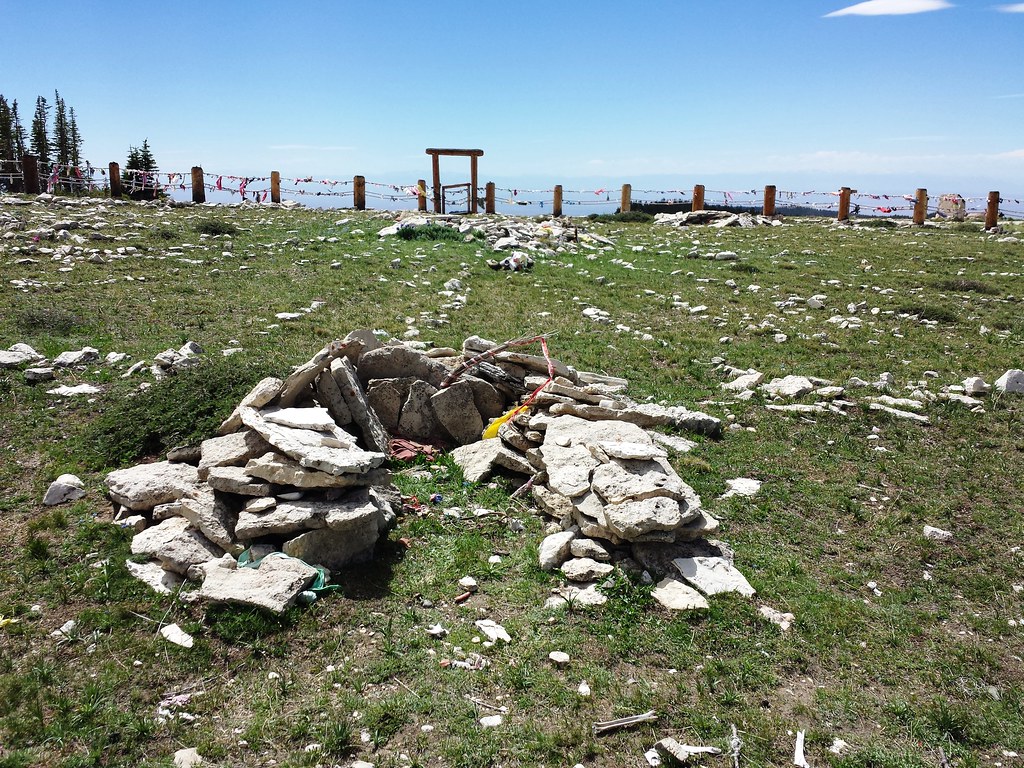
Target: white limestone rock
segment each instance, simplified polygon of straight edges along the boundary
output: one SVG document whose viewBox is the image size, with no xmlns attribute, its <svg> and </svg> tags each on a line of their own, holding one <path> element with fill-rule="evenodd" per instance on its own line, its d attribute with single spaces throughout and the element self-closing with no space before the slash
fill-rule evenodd
<svg viewBox="0 0 1024 768">
<path fill-rule="evenodd" d="M 290 407 L 288 408 L 265 408 L 261 410 L 261 414 L 265 420 L 273 424 L 298 429 L 320 431 L 333 431 L 338 425 L 325 407 Z"/>
<path fill-rule="evenodd" d="M 88 346 L 76 351 L 67 351 L 62 353 L 55 358 L 52 363 L 53 367 L 70 367 L 80 365 L 86 365 L 95 362 L 99 360 L 99 353 L 97 349 Z"/>
<path fill-rule="evenodd" d="M 133 577 L 141 581 L 160 594 L 171 594 L 178 590 L 184 582 L 181 575 L 165 569 L 159 562 L 151 561 L 144 563 L 138 563 L 126 559 L 125 564 L 128 571 Z"/>
<path fill-rule="evenodd" d="M 689 509 L 677 499 L 663 496 L 633 499 L 617 504 L 605 505 L 604 512 L 608 527 L 619 537 L 626 540 L 633 540 L 655 531 L 672 532 L 682 525 L 696 518 L 699 509 Z"/>
<path fill-rule="evenodd" d="M 239 413 L 244 424 L 257 432 L 275 448 L 298 462 L 303 467 L 321 470 L 336 475 L 351 473 L 364 473 L 381 465 L 387 459 L 384 453 L 365 451 L 355 445 L 355 439 L 336 426 L 332 432 L 298 429 L 274 424 L 265 420 L 259 411 L 244 407 Z"/>
<path fill-rule="evenodd" d="M 953 532 L 928 525 L 924 525 L 923 532 L 924 537 L 930 540 L 940 542 L 949 542 L 953 540 L 954 536 Z"/>
<path fill-rule="evenodd" d="M 706 595 L 710 596 L 726 592 L 736 592 L 747 597 L 753 596 L 756 592 L 743 575 L 725 557 L 714 557 L 697 556 L 686 558 L 676 558 L 673 563 L 685 579 Z"/>
<path fill-rule="evenodd" d="M 963 380 L 962 384 L 965 394 L 972 396 L 988 394 L 992 389 L 991 385 L 986 383 L 983 378 L 975 376 L 976 377 L 969 377 Z"/>
<path fill-rule="evenodd" d="M 160 504 L 169 503 L 195 492 L 199 481 L 197 468 L 192 465 L 162 461 L 114 471 L 107 475 L 106 482 L 110 490 L 110 496 L 116 502 L 133 510 L 148 510 Z"/>
<path fill-rule="evenodd" d="M 249 461 L 245 466 L 245 472 L 249 475 L 275 484 L 292 486 L 298 488 L 349 488 L 377 484 L 384 484 L 388 481 L 389 473 L 383 469 L 373 470 L 367 473 L 334 475 L 315 469 L 307 469 L 291 458 L 270 451 Z"/>
<path fill-rule="evenodd" d="M 789 399 L 799 397 L 809 393 L 815 389 L 814 385 L 808 378 L 801 376 L 789 375 L 785 377 L 772 379 L 768 384 L 761 385 L 761 389 L 770 396 L 776 396 Z"/>
<path fill-rule="evenodd" d="M 750 478 L 736 478 L 726 480 L 726 492 L 719 498 L 726 499 L 735 496 L 752 497 L 758 493 L 761 487 L 761 481 Z"/>
<path fill-rule="evenodd" d="M 754 371 L 749 373 L 743 374 L 732 380 L 721 384 L 721 388 L 726 391 L 733 392 L 741 392 L 747 390 L 754 390 L 764 379 L 764 373 Z"/>
<path fill-rule="evenodd" d="M 246 429 L 226 435 L 205 440 L 201 443 L 198 473 L 200 479 L 205 481 L 209 468 L 217 466 L 243 466 L 248 461 L 270 451 L 270 445 L 255 431 Z"/>
<path fill-rule="evenodd" d="M 660 604 L 669 610 L 682 611 L 709 609 L 709 604 L 704 596 L 691 587 L 676 579 L 664 577 L 651 592 L 651 596 Z"/>
<path fill-rule="evenodd" d="M 620 504 L 627 501 L 662 496 L 681 501 L 694 494 L 692 490 L 680 479 L 666 459 L 659 458 L 645 461 L 614 460 L 606 464 L 602 464 L 592 471 L 592 488 L 609 504 Z"/>
<path fill-rule="evenodd" d="M 270 484 L 250 476 L 243 467 L 233 466 L 219 466 L 209 468 L 207 476 L 208 485 L 218 491 L 240 495 L 260 497 L 270 495 Z"/>
<path fill-rule="evenodd" d="M 274 377 L 267 377 L 258 382 L 250 392 L 246 394 L 232 413 L 220 426 L 218 434 L 225 435 L 236 431 L 242 427 L 241 412 L 242 408 L 253 408 L 257 410 L 270 403 L 279 396 L 285 384 L 281 379 Z"/>
<path fill-rule="evenodd" d="M 589 582 L 606 577 L 614 570 L 614 566 L 588 558 L 572 558 L 562 564 L 560 569 L 567 579 L 576 582 Z"/>
<path fill-rule="evenodd" d="M 1018 369 L 1009 369 L 995 381 L 994 386 L 997 392 L 1011 394 L 1024 394 L 1024 370 Z"/>
<path fill-rule="evenodd" d="M 179 514 L 201 532 L 208 539 L 226 551 L 237 552 L 242 548 L 235 543 L 234 530 L 238 512 L 232 509 L 225 496 L 214 493 L 207 488 L 202 488 L 191 497 L 183 497 L 180 501 Z"/>
<path fill-rule="evenodd" d="M 47 489 L 42 502 L 46 506 L 53 506 L 82 498 L 86 493 L 83 480 L 72 474 L 62 474 Z"/>
<path fill-rule="evenodd" d="M 553 491 L 569 498 L 577 497 L 591 488 L 591 472 L 600 465 L 600 461 L 594 457 L 586 445 L 578 443 L 563 447 L 545 437 L 545 442 L 539 449 L 548 476 L 547 485 Z"/>
<path fill-rule="evenodd" d="M 202 585 L 197 594 L 198 598 L 214 602 L 221 602 L 254 606 L 279 614 L 294 604 L 300 594 L 308 588 L 318 574 L 316 568 L 293 558 L 270 554 L 259 561 L 258 567 L 230 567 L 232 560 L 227 568 L 222 561 L 209 562 L 199 567 L 204 575 Z"/>
<path fill-rule="evenodd" d="M 542 540 L 538 549 L 539 563 L 541 568 L 546 571 L 554 570 L 567 560 L 570 551 L 570 547 L 577 534 L 573 529 L 549 535 Z"/>
<path fill-rule="evenodd" d="M 131 543 L 132 554 L 144 554 L 160 560 L 164 568 L 185 575 L 190 567 L 215 559 L 223 555 L 223 550 L 198 531 L 184 518 L 172 517 L 134 536 Z"/>
<path fill-rule="evenodd" d="M 604 563 L 611 561 L 611 554 L 605 546 L 595 539 L 587 538 L 575 538 L 570 543 L 569 552 L 573 557 L 588 558 Z"/>
</svg>

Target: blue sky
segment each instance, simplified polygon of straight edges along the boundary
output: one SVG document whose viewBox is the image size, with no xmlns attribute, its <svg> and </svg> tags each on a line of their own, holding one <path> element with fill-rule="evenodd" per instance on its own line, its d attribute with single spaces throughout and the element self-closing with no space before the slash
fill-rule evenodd
<svg viewBox="0 0 1024 768">
<path fill-rule="evenodd" d="M 426 146 L 482 147 L 481 179 L 522 186 L 585 183 L 676 189 L 703 182 L 711 188 L 833 189 L 846 184 L 865 191 L 904 192 L 919 186 L 972 194 L 997 189 L 1024 197 L 1024 4 L 934 0 L 775 0 L 643 2 L 342 2 L 192 2 L 0 0 L 6 34 L 0 93 L 18 100 L 27 128 L 36 95 L 52 97 L 55 87 L 76 110 L 86 157 L 97 164 L 124 160 L 129 146 L 148 138 L 162 171 L 186 171 L 194 164 L 224 174 L 353 177 L 405 184 L 430 175 Z M 445 181 L 469 177 L 464 162 L 452 160 L 443 165 Z"/>
</svg>

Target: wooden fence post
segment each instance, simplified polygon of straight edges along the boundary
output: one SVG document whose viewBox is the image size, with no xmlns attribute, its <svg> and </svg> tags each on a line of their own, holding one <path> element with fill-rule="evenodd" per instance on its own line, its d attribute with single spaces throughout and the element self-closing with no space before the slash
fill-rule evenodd
<svg viewBox="0 0 1024 768">
<path fill-rule="evenodd" d="M 194 166 L 191 170 L 191 176 L 192 198 L 193 202 L 199 204 L 206 202 L 206 194 L 204 177 L 204 173 L 201 166 Z"/>
<path fill-rule="evenodd" d="M 704 200 L 705 186 L 700 184 L 696 184 L 693 189 L 691 208 L 691 211 L 700 211 L 704 209 Z"/>
<path fill-rule="evenodd" d="M 490 214 L 495 214 L 495 184 L 492 182 L 488 182 L 485 189 L 485 213 Z"/>
<path fill-rule="evenodd" d="M 281 203 L 281 179 L 279 171 L 272 171 L 270 179 L 271 186 L 270 189 L 270 194 L 271 202 L 279 204 Z"/>
<path fill-rule="evenodd" d="M 427 208 L 426 188 L 426 184 L 425 180 L 421 179 L 417 183 L 417 193 L 418 211 L 422 212 L 426 212 Z"/>
<path fill-rule="evenodd" d="M 988 202 L 985 220 L 985 229 L 988 230 L 995 228 L 997 226 L 999 211 L 1000 195 L 998 191 L 990 191 L 988 195 Z"/>
<path fill-rule="evenodd" d="M 553 211 L 552 215 L 555 217 L 562 217 L 562 198 L 563 190 L 562 185 L 555 185 L 554 189 L 553 206 Z"/>
<path fill-rule="evenodd" d="M 366 206 L 365 189 L 365 176 L 358 175 L 353 178 L 353 188 L 354 206 L 356 210 L 364 211 Z"/>
<path fill-rule="evenodd" d="M 837 221 L 848 221 L 849 219 L 851 192 L 851 187 L 842 187 L 840 190 L 838 215 L 837 216 Z"/>
<path fill-rule="evenodd" d="M 766 185 L 764 189 L 763 212 L 763 216 L 768 217 L 773 217 L 775 213 L 776 189 L 776 185 Z"/>
<path fill-rule="evenodd" d="M 917 188 L 915 196 L 915 203 L 913 213 L 913 223 L 916 225 L 923 225 L 927 214 L 927 206 L 928 202 L 927 189 L 923 188 Z"/>
<path fill-rule="evenodd" d="M 442 211 L 442 192 L 440 183 L 439 160 L 439 155 L 433 152 L 432 157 L 433 198 L 433 212 L 439 215 Z"/>
<path fill-rule="evenodd" d="M 622 188 L 621 197 L 620 212 L 623 213 L 630 211 L 631 205 L 631 184 L 623 184 Z"/>
<path fill-rule="evenodd" d="M 123 192 L 119 164 L 116 162 L 111 162 L 108 167 L 109 173 L 110 196 L 113 198 L 118 198 L 122 197 Z"/>
<path fill-rule="evenodd" d="M 38 157 L 27 154 L 22 157 L 23 183 L 25 194 L 40 194 L 40 187 L 38 171 Z"/>
</svg>

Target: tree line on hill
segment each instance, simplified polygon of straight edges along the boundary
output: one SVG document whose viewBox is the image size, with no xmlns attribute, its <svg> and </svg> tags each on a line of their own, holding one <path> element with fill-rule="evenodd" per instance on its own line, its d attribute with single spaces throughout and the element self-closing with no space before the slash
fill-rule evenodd
<svg viewBox="0 0 1024 768">
<path fill-rule="evenodd" d="M 83 141 L 74 107 L 67 104 L 56 89 L 52 105 L 44 96 L 38 96 L 28 132 L 24 127 L 17 99 L 9 100 L 0 93 L 0 170 L 4 171 L 0 181 L 8 181 L 13 190 L 18 190 L 21 184 L 19 163 L 27 153 L 35 156 L 41 173 L 51 178 L 50 188 L 55 186 L 61 191 L 80 191 L 92 187 L 93 168 L 82 156 Z M 130 184 L 135 180 L 131 173 L 154 175 L 159 171 L 147 138 L 140 147 L 131 146 L 124 168 Z"/>
</svg>

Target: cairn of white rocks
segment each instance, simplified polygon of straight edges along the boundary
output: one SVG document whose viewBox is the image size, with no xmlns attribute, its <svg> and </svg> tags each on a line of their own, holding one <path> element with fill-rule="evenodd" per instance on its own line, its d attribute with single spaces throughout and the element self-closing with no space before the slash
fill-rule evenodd
<svg viewBox="0 0 1024 768">
<path fill-rule="evenodd" d="M 658 425 L 713 435 L 721 433 L 720 420 L 682 407 L 635 403 L 623 394 L 625 380 L 578 371 L 560 361 L 512 350 L 491 354 L 497 344 L 478 337 L 466 339 L 462 352 L 445 348 L 424 353 L 397 342 L 382 345 L 370 331 L 356 331 L 329 345 L 285 379 L 268 378 L 258 383 L 220 427 L 219 435 L 197 445 L 173 449 L 164 461 L 113 471 L 106 479 L 118 522 L 135 530 L 131 552 L 151 557 L 148 563 L 128 562 L 130 572 L 163 593 L 181 588 L 186 578 L 200 585 L 182 594 L 188 598 L 249 604 L 279 612 L 305 598 L 318 575 L 370 559 L 380 537 L 394 523 L 397 493 L 384 466 L 392 436 L 454 448 L 453 457 L 471 483 L 497 472 L 516 474 L 560 530 L 540 544 L 541 566 L 560 567 L 570 585 L 554 601 L 602 602 L 596 587 L 616 566 L 684 576 L 700 587 L 702 569 L 734 575 L 728 551 L 701 538 L 717 530 L 717 521 L 703 509 L 698 495 L 671 469 L 667 450 L 688 451 L 693 442 L 652 431 Z M 658 587 L 668 601 L 701 608 L 704 598 L 671 576 Z M 529 409 L 502 424 L 496 439 L 480 439 L 485 426 L 543 386 Z"/>
<path fill-rule="evenodd" d="M 655 214 L 655 224 L 679 227 L 698 225 L 705 225 L 715 228 L 735 227 L 750 228 L 761 226 L 778 226 L 782 224 L 781 217 L 769 217 L 745 213 L 731 213 L 727 211 L 711 210 L 694 211 L 674 213 L 663 213 Z"/>
</svg>

